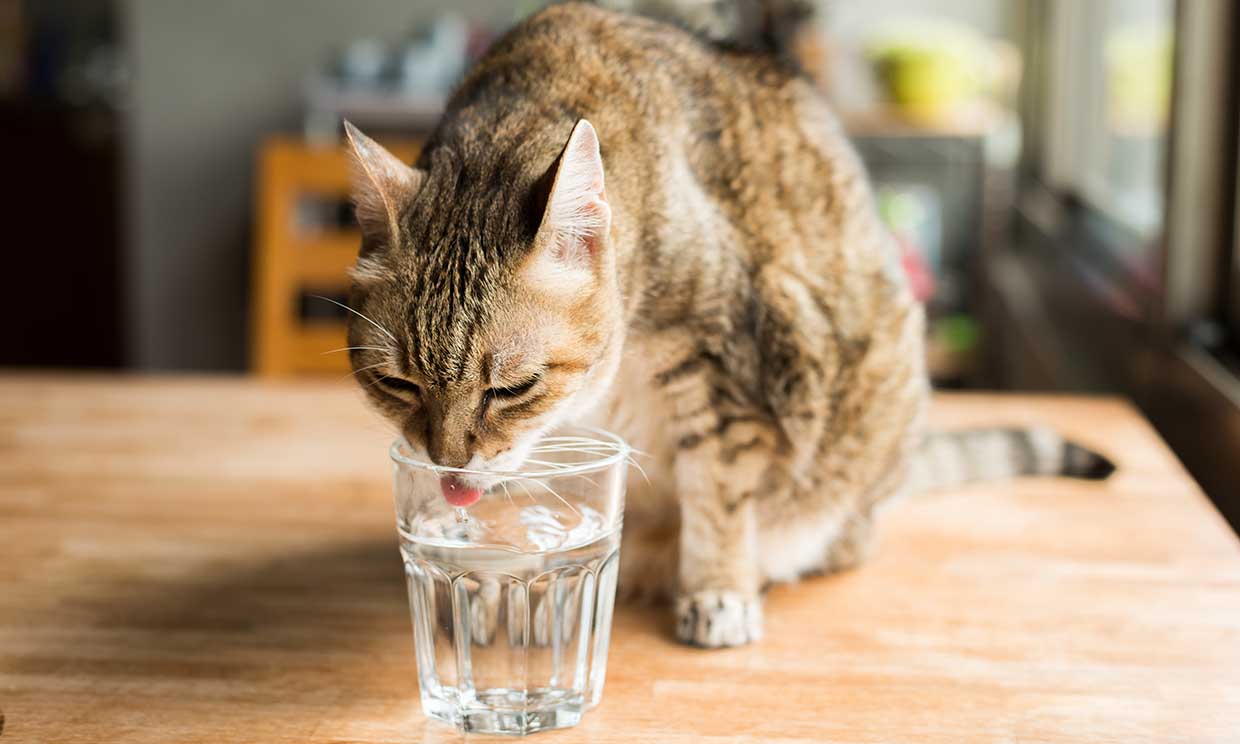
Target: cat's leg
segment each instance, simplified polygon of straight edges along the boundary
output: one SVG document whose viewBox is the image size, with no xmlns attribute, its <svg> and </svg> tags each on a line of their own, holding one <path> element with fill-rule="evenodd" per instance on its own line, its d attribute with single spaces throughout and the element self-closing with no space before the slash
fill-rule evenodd
<svg viewBox="0 0 1240 744">
<path fill-rule="evenodd" d="M 776 437 L 772 428 L 756 419 L 746 422 L 718 418 L 704 434 L 688 434 L 680 440 L 674 471 L 681 512 L 679 547 L 679 590 L 676 607 L 678 637 L 685 642 L 707 647 L 734 646 L 758 640 L 762 635 L 761 578 L 757 552 L 758 523 L 755 506 L 766 472 L 773 462 Z"/>
<path fill-rule="evenodd" d="M 757 559 L 758 523 L 755 502 L 764 496 L 763 487 L 780 441 L 776 425 L 769 415 L 753 408 L 744 389 L 729 376 L 722 354 L 705 347 L 697 337 L 668 335 L 663 343 L 649 349 L 655 361 L 651 383 L 660 403 L 646 414 L 661 419 L 660 433 L 671 456 L 667 488 L 672 494 L 679 514 L 676 559 L 676 635 L 685 642 L 706 647 L 741 645 L 758 639 L 762 632 L 761 597 L 761 569 Z"/>
<path fill-rule="evenodd" d="M 680 540 L 679 589 L 675 608 L 677 637 L 682 641 L 705 647 L 735 646 L 758 640 L 762 633 L 762 613 L 756 553 L 756 524 L 751 493 L 738 493 L 727 487 L 722 479 L 713 477 L 709 463 L 687 462 L 678 471 L 677 483 L 681 485 L 682 524 Z"/>
</svg>

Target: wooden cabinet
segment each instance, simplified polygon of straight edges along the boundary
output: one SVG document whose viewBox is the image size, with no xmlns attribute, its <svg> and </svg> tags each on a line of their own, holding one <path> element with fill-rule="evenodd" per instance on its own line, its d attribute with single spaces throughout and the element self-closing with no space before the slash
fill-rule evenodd
<svg viewBox="0 0 1240 744">
<path fill-rule="evenodd" d="M 296 138 L 276 137 L 266 142 L 259 153 L 255 237 L 252 278 L 251 368 L 265 377 L 347 371 L 347 354 L 328 352 L 345 347 L 345 311 L 325 298 L 345 303 L 348 289 L 347 270 L 354 262 L 361 240 L 349 204 L 349 155 L 343 147 L 313 145 Z M 416 141 L 384 142 L 394 154 L 411 163 L 419 150 Z"/>
</svg>

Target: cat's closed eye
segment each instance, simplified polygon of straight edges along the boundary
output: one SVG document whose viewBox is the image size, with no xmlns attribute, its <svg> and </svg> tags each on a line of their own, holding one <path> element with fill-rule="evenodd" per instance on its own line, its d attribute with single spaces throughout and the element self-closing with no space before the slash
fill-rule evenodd
<svg viewBox="0 0 1240 744">
<path fill-rule="evenodd" d="M 487 390 L 487 395 L 492 398 L 499 399 L 517 399 L 529 393 L 540 381 L 540 377 L 536 376 L 526 381 L 516 385 L 503 387 L 495 387 Z"/>
<path fill-rule="evenodd" d="M 388 392 L 403 398 L 416 398 L 420 397 L 421 389 L 417 384 L 402 378 L 387 376 L 381 376 L 378 381 L 379 384 L 388 390 Z"/>
</svg>

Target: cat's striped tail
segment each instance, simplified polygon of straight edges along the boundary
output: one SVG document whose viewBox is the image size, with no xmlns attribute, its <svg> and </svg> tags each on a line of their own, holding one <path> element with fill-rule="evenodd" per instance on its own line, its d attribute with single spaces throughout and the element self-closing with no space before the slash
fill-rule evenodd
<svg viewBox="0 0 1240 744">
<path fill-rule="evenodd" d="M 1105 456 L 1067 440 L 1051 429 L 1037 428 L 1004 428 L 933 432 L 926 436 L 912 461 L 911 483 L 917 491 L 951 487 L 979 481 L 997 480 L 1026 475 L 1054 475 L 1097 480 L 1106 479 L 1115 469 L 1115 465 Z"/>
</svg>

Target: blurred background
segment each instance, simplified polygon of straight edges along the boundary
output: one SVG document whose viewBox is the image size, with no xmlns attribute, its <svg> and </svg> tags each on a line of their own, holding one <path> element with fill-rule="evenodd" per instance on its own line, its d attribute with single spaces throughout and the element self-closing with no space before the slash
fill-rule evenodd
<svg viewBox="0 0 1240 744">
<path fill-rule="evenodd" d="M 929 365 L 939 388 L 1113 393 L 1129 396 L 1148 415 L 1233 524 L 1240 523 L 1240 241 L 1237 230 L 1238 10 L 1228 0 L 826 0 L 822 16 L 798 44 L 802 63 L 832 100 L 873 176 L 880 212 L 901 245 L 916 288 L 931 310 Z M 0 146 L 7 169 L 18 173 L 5 192 L 7 336 L 0 367 L 246 372 L 269 377 L 340 375 L 347 359 L 321 353 L 344 345 L 342 310 L 315 296 L 342 298 L 358 240 L 348 205 L 339 124 L 344 116 L 411 160 L 456 79 L 499 33 L 544 3 L 485 0 L 263 0 L 0 0 Z"/>
</svg>

